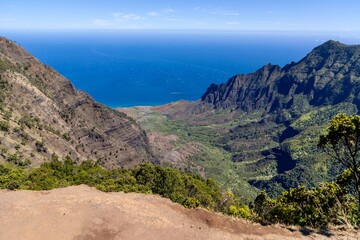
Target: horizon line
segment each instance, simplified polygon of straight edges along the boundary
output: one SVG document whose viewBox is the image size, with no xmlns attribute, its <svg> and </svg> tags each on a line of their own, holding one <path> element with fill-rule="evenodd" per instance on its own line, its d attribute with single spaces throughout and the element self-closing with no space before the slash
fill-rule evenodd
<svg viewBox="0 0 360 240">
<path fill-rule="evenodd" d="M 72 31 L 81 32 L 197 32 L 201 33 L 203 32 L 222 33 L 226 32 L 231 33 L 275 33 L 280 34 L 278 33 L 288 34 L 286 33 L 295 34 L 315 34 L 319 35 L 326 34 L 359 34 L 360 38 L 360 30 L 340 30 L 334 31 L 324 30 L 318 31 L 320 30 L 270 30 L 266 29 L 262 30 L 228 29 L 159 29 L 151 29 L 145 28 L 141 29 L 141 28 L 137 29 L 115 28 L 81 28 L 83 29 L 77 28 L 30 28 L 32 29 L 26 28 L 3 28 L 0 32 L 41 32 L 45 31 L 52 32 L 61 31 L 65 31 L 74 32 Z"/>
</svg>

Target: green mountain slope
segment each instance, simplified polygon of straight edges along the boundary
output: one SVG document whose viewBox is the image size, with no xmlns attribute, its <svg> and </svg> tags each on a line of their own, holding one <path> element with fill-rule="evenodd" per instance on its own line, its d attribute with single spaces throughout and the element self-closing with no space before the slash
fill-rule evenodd
<svg viewBox="0 0 360 240">
<path fill-rule="evenodd" d="M 223 183 L 224 187 L 252 199 L 255 193 L 264 188 L 272 195 L 277 195 L 286 189 L 302 184 L 313 186 L 321 181 L 333 179 L 343 169 L 339 166 L 326 160 L 325 156 L 316 147 L 319 135 L 326 128 L 326 124 L 338 113 L 357 114 L 359 110 L 360 96 L 360 46 L 349 46 L 333 41 L 329 41 L 315 49 L 298 62 L 294 62 L 283 67 L 267 65 L 253 73 L 234 76 L 226 83 L 220 85 L 212 84 L 198 102 L 180 102 L 155 108 L 125 110 L 133 115 L 149 134 L 155 136 L 149 140 L 161 162 L 180 168 L 187 168 L 194 171 L 199 170 Z M 178 160 L 168 157 L 173 155 L 180 156 Z M 190 150 L 189 143 L 193 149 L 185 154 L 183 149 Z M 169 141 L 168 136 L 172 136 L 173 142 Z"/>
</svg>

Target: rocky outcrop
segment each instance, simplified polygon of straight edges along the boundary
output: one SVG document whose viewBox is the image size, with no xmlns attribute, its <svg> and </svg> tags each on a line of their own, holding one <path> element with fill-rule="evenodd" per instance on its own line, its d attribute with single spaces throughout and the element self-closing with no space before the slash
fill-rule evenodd
<svg viewBox="0 0 360 240">
<path fill-rule="evenodd" d="M 51 68 L 41 63 L 18 45 L 4 38 L 0 38 L 0 85 L 1 89 L 0 104 L 0 122 L 8 126 L 0 132 L 1 151 L 4 159 L 9 159 L 12 155 L 24 160 L 29 160 L 35 165 L 55 155 L 62 157 L 69 155 L 78 161 L 89 159 L 101 161 L 108 167 L 123 166 L 132 166 L 151 158 L 147 137 L 143 130 L 129 117 L 94 101 L 90 96 L 83 92 L 76 90 L 70 82 Z M 43 146 L 40 151 L 39 145 Z"/>
</svg>

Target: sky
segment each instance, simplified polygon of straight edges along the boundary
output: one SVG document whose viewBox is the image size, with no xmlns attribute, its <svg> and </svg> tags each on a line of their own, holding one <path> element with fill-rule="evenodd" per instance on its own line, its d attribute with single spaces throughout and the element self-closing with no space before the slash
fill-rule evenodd
<svg viewBox="0 0 360 240">
<path fill-rule="evenodd" d="M 232 31 L 284 31 L 307 32 L 360 32 L 360 0 L 354 0 L 271 0 L 178 0 L 174 1 L 164 0 L 153 1 L 149 0 L 63 0 L 0 0 L 0 30 L 18 30 L 46 29 L 55 30 L 59 29 L 80 30 L 114 29 L 125 30 L 198 30 Z"/>
</svg>

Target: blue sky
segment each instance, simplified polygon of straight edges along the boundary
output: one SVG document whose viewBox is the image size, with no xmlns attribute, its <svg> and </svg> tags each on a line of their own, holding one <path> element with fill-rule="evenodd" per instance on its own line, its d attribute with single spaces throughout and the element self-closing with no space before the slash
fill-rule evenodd
<svg viewBox="0 0 360 240">
<path fill-rule="evenodd" d="M 307 32 L 360 32 L 360 0 L 303 0 L 299 1 L 291 0 L 221 0 L 183 0 L 171 1 L 159 0 L 155 1 L 147 0 L 134 0 L 130 1 L 116 0 L 48 0 L 0 0 L 0 29 L 126 29 L 171 30 L 219 30 L 242 31 L 284 31 Z"/>
</svg>

